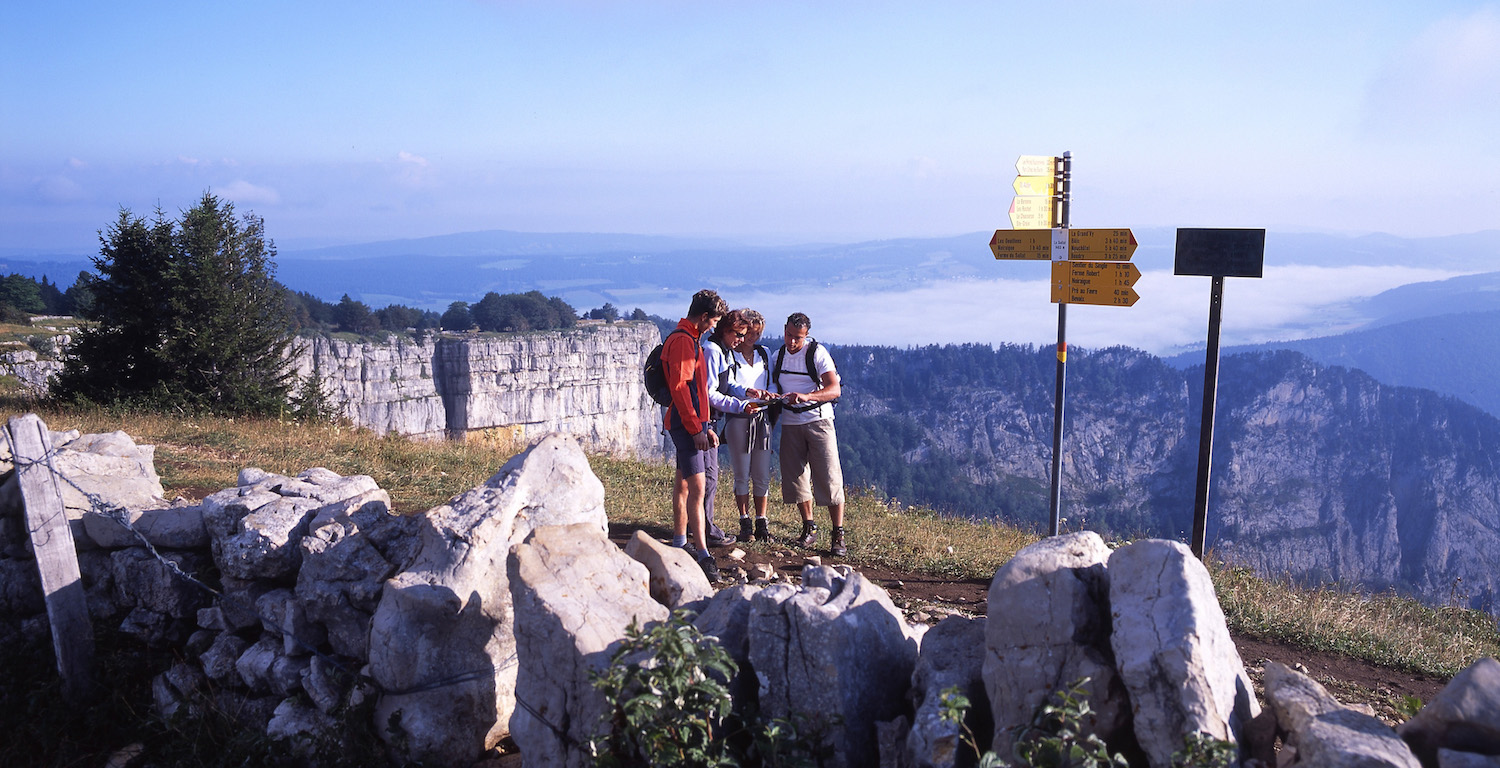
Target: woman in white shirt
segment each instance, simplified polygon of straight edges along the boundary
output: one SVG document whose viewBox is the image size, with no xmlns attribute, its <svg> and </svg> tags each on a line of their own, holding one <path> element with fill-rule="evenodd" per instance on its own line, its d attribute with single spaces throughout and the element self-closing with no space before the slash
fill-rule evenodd
<svg viewBox="0 0 1500 768">
<path fill-rule="evenodd" d="M 770 423 L 759 403 L 769 397 L 769 352 L 757 343 L 764 330 L 764 317 L 753 309 L 733 310 L 724 317 L 705 345 L 706 364 L 710 372 L 722 374 L 711 380 L 710 400 L 728 419 L 723 433 L 733 469 L 735 498 L 740 516 L 739 541 L 771 542 L 767 519 L 769 483 L 771 470 Z M 751 520 L 752 498 L 755 517 Z"/>
</svg>

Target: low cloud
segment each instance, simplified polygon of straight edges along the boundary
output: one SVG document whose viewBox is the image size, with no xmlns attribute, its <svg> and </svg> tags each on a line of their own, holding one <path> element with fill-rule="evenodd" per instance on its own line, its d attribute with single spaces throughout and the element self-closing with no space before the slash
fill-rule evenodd
<svg viewBox="0 0 1500 768">
<path fill-rule="evenodd" d="M 806 312 L 814 321 L 813 335 L 834 343 L 856 343 L 903 347 L 936 344 L 1055 344 L 1057 336 L 1057 305 L 1051 303 L 1047 280 L 998 280 L 938 282 L 906 291 L 873 293 L 836 287 L 797 294 L 721 291 L 731 306 L 751 306 L 767 316 L 773 334 L 779 334 L 781 320 L 794 311 Z M 1355 301 L 1409 283 L 1446 279 L 1462 273 L 1439 270 L 1365 266 L 1334 268 L 1292 266 L 1266 268 L 1263 279 L 1226 279 L 1222 334 L 1223 345 L 1306 338 L 1347 332 L 1369 320 L 1351 309 Z M 1069 305 L 1067 339 L 1070 345 L 1094 349 L 1123 345 L 1165 356 L 1204 345 L 1206 341 L 1210 279 L 1178 276 L 1164 270 L 1145 272 L 1135 286 L 1141 298 L 1133 307 Z M 642 305 L 645 311 L 674 319 L 686 311 L 688 296 Z"/>
</svg>

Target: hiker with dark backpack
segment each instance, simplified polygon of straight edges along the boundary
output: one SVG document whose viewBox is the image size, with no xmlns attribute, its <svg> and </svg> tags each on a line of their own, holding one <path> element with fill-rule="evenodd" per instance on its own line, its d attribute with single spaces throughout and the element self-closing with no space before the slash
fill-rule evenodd
<svg viewBox="0 0 1500 768">
<path fill-rule="evenodd" d="M 727 446 L 733 472 L 735 498 L 740 517 L 739 542 L 771 542 L 767 514 L 771 460 L 770 441 L 771 426 L 767 411 L 760 405 L 775 398 L 769 390 L 769 351 L 757 343 L 764 329 L 764 317 L 753 309 L 732 310 L 722 319 L 707 344 L 705 356 L 710 370 L 720 369 L 718 396 L 710 391 L 710 399 L 724 415 L 723 443 Z M 751 490 L 754 494 L 754 519 L 751 518 Z"/>
<path fill-rule="evenodd" d="M 802 533 L 796 543 L 806 549 L 815 546 L 817 527 L 813 519 L 813 504 L 828 507 L 832 529 L 830 555 L 840 558 L 847 555 L 844 530 L 844 490 L 834 423 L 833 405 L 841 395 L 840 378 L 831 356 L 825 348 L 809 336 L 811 322 L 807 315 L 799 312 L 788 317 L 784 329 L 784 344 L 773 356 L 771 386 L 782 394 L 780 461 L 783 502 L 798 505 L 803 522 Z"/>
<path fill-rule="evenodd" d="M 673 497 L 673 546 L 686 547 L 689 532 L 697 551 L 696 558 L 711 582 L 718 581 L 718 571 L 709 547 L 704 509 L 706 466 L 711 459 L 716 464 L 719 441 L 710 418 L 709 377 L 698 338 L 727 313 L 727 305 L 715 291 L 705 289 L 694 294 L 688 313 L 662 343 L 660 355 L 661 371 L 670 394 L 663 425 L 674 444 L 677 468 Z"/>
</svg>

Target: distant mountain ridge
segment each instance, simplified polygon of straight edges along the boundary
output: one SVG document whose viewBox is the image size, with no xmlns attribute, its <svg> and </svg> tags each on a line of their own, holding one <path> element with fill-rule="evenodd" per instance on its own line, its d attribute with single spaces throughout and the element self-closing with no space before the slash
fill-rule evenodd
<svg viewBox="0 0 1500 768">
<path fill-rule="evenodd" d="M 1388 385 L 1424 388 L 1459 399 L 1500 417 L 1500 308 L 1490 310 L 1425 316 L 1334 336 L 1228 347 L 1220 351 L 1222 357 L 1282 350 L 1296 351 L 1323 365 L 1361 370 Z M 1198 351 L 1171 356 L 1166 361 L 1179 368 L 1203 364 L 1204 352 Z M 1500 278 L 1500 273 L 1475 278 Z"/>
</svg>

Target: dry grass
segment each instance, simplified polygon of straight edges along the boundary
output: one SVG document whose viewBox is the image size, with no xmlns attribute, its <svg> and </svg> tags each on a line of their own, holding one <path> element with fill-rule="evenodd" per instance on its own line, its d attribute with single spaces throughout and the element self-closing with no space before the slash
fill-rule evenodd
<svg viewBox="0 0 1500 768">
<path fill-rule="evenodd" d="M 336 426 L 301 425 L 277 420 L 234 420 L 205 417 L 184 418 L 93 409 L 37 410 L 51 428 L 95 432 L 124 430 L 139 442 L 156 444 L 156 465 L 169 496 L 178 493 L 194 498 L 234 485 L 237 472 L 246 465 L 288 475 L 318 465 L 343 474 L 368 474 L 389 492 L 397 509 L 408 514 L 425 510 L 485 481 L 518 447 L 502 435 L 464 443 L 415 441 Z M 1483 656 L 1500 656 L 1500 638 L 1493 616 L 1458 608 L 1433 608 L 1393 595 L 1366 596 L 1334 588 L 1307 588 L 1257 577 L 1246 569 L 1215 565 L 1211 570 L 1230 628 L 1245 634 L 1348 655 L 1393 668 L 1447 677 Z M 888 504 L 857 491 L 849 496 L 846 512 L 849 545 L 855 562 L 937 575 L 952 580 L 987 579 L 1020 548 L 1039 539 L 1036 533 L 1000 524 L 942 517 L 928 510 Z M 670 524 L 671 467 L 664 463 L 648 463 L 596 456 L 590 462 L 605 487 L 607 512 L 614 523 L 665 528 Z M 793 537 L 799 529 L 794 511 L 776 503 L 771 514 L 774 534 Z M 723 519 L 734 520 L 734 504 L 727 478 L 716 500 Z M 818 510 L 818 523 L 826 530 L 826 512 Z M 6 402 L 9 412 L 22 403 Z"/>
<path fill-rule="evenodd" d="M 1250 636 L 1285 642 L 1367 660 L 1382 666 L 1448 678 L 1481 657 L 1500 656 L 1500 637 L 1495 618 L 1478 611 L 1449 606 L 1433 607 L 1393 594 L 1368 595 L 1337 587 L 1301 587 L 1282 581 L 1262 579 L 1246 568 L 1217 565 L 1211 568 L 1219 599 L 1231 627 Z"/>
</svg>

